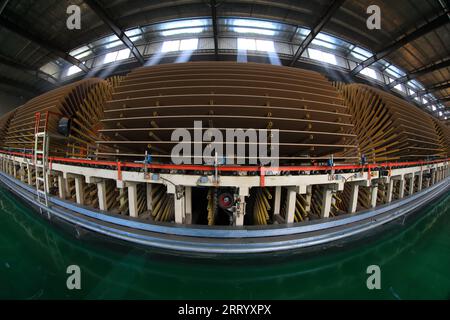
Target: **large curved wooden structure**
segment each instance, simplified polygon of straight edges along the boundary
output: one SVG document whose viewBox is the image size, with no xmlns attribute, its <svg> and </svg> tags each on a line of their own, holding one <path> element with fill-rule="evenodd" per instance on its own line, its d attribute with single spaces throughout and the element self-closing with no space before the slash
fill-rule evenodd
<svg viewBox="0 0 450 320">
<path fill-rule="evenodd" d="M 364 154 L 370 162 L 417 160 L 435 158 L 446 158 L 448 154 L 449 142 L 449 128 L 435 118 L 404 100 L 391 94 L 369 86 L 360 84 L 346 84 L 340 83 L 336 84 L 344 99 L 344 103 L 349 106 L 352 114 L 352 122 L 355 126 L 355 131 L 360 154 Z"/>
<path fill-rule="evenodd" d="M 50 140 L 49 152 L 53 156 L 87 157 L 89 150 L 94 148 L 99 123 L 103 115 L 103 106 L 105 101 L 111 98 L 114 81 L 109 81 L 93 78 L 79 81 L 48 92 L 31 100 L 4 116 L 0 119 L 1 147 L 11 150 L 32 152 L 35 140 L 36 112 L 41 115 L 38 125 L 42 130 L 46 121 L 46 113 L 49 112 L 48 123 L 48 131 L 54 138 Z M 58 133 L 58 124 L 62 117 L 70 120 L 70 130 L 65 137 Z"/>
<path fill-rule="evenodd" d="M 221 62 L 193 62 L 191 63 L 161 65 L 136 69 L 129 73 L 116 89 L 112 99 L 105 104 L 104 129 L 100 130 L 106 139 L 99 141 L 99 145 L 112 146 L 116 151 L 112 153 L 98 152 L 99 158 L 116 159 L 142 159 L 147 148 L 159 162 L 170 162 L 170 150 L 176 142 L 171 141 L 171 132 L 177 128 L 186 128 L 192 133 L 195 121 L 202 121 L 203 129 L 217 128 L 223 131 L 227 128 L 279 130 L 279 149 L 280 163 L 296 163 L 314 160 L 319 161 L 329 159 L 333 153 L 334 159 L 345 161 L 355 161 L 356 145 L 351 143 L 354 139 L 353 126 L 349 109 L 344 103 L 338 92 L 326 78 L 318 73 L 301 69 L 251 63 Z"/>
</svg>

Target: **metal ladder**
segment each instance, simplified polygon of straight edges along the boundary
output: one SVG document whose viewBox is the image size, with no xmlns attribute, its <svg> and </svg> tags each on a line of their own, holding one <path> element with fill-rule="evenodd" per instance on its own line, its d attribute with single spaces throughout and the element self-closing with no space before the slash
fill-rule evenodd
<svg viewBox="0 0 450 320">
<path fill-rule="evenodd" d="M 40 203 L 48 207 L 48 178 L 47 174 L 48 168 L 48 160 L 49 138 L 47 132 L 47 128 L 49 113 L 45 111 L 45 114 L 43 130 L 41 124 L 42 118 L 40 112 L 35 113 L 35 134 L 34 155 L 35 177 L 36 195 L 36 200 Z M 40 209 L 41 215 L 43 212 L 42 207 Z"/>
</svg>

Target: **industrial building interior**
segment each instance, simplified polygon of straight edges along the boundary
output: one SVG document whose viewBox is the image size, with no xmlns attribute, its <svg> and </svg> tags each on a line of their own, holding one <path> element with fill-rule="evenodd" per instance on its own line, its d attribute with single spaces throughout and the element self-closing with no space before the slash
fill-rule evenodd
<svg viewBox="0 0 450 320">
<path fill-rule="evenodd" d="M 123 240 L 175 251 L 218 253 L 272 252 L 307 247 L 322 243 L 312 231 L 323 232 L 324 242 L 349 237 L 355 228 L 364 233 L 363 223 L 387 223 L 402 216 L 401 205 L 412 211 L 449 191 L 450 121 L 450 3 L 446 0 L 355 1 L 351 0 L 187 0 L 171 1 L 149 0 L 80 0 L 66 1 L 0 0 L 0 173 L 5 186 L 29 202 L 45 217 L 74 224 L 77 236 L 84 229 Z M 259 130 L 259 142 L 252 142 L 250 134 L 228 152 L 222 140 L 219 153 L 212 143 L 211 132 L 228 137 L 228 130 Z M 192 150 L 200 149 L 200 156 L 183 153 L 176 163 L 173 153 L 181 141 L 173 138 L 176 131 L 196 137 L 198 122 L 203 140 L 192 144 Z M 261 152 L 262 131 L 270 152 Z"/>
</svg>

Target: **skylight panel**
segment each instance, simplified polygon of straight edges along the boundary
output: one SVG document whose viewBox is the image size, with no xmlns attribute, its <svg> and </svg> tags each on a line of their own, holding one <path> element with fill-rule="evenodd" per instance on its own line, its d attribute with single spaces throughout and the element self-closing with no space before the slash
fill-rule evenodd
<svg viewBox="0 0 450 320">
<path fill-rule="evenodd" d="M 251 33 L 271 36 L 275 35 L 276 31 L 276 24 L 271 22 L 265 21 L 245 19 L 234 19 L 233 22 L 234 28 L 233 26 L 233 31 L 239 33 Z"/>
<path fill-rule="evenodd" d="M 162 29 L 167 29 L 161 32 L 163 36 L 169 36 L 181 34 L 198 33 L 203 32 L 206 24 L 206 20 L 199 19 L 189 20 L 175 21 L 162 24 Z"/>
</svg>

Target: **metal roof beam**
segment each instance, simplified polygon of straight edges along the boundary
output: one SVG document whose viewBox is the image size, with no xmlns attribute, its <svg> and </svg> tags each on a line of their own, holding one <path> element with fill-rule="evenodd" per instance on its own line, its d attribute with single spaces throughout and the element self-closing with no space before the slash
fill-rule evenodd
<svg viewBox="0 0 450 320">
<path fill-rule="evenodd" d="M 0 84 L 6 85 L 13 88 L 17 89 L 22 90 L 33 95 L 41 94 L 43 92 L 42 91 L 37 89 L 37 88 L 31 86 L 15 80 L 1 76 L 0 77 Z"/>
<path fill-rule="evenodd" d="M 8 4 L 10 0 L 4 0 L 0 1 L 0 15 L 1 15 Z"/>
<path fill-rule="evenodd" d="M 62 50 L 56 47 L 52 44 L 41 38 L 33 34 L 19 26 L 9 21 L 4 18 L 0 17 L 0 26 L 1 26 L 19 35 L 24 38 L 29 40 L 44 48 L 57 56 L 74 65 L 78 67 L 85 72 L 89 72 L 89 68 L 80 61 Z"/>
<path fill-rule="evenodd" d="M 334 0 L 319 19 L 311 30 L 307 37 L 303 40 L 296 52 L 292 60 L 289 65 L 293 67 L 301 56 L 324 26 L 331 18 L 334 14 L 341 6 L 345 0 Z"/>
<path fill-rule="evenodd" d="M 421 76 L 435 71 L 450 66 L 450 58 L 447 58 L 438 63 L 434 63 L 421 68 L 411 72 L 408 74 L 395 80 L 388 85 L 387 84 L 388 89 L 391 89 L 397 85 L 416 78 Z"/>
<path fill-rule="evenodd" d="M 410 98 L 414 98 L 422 96 L 429 93 L 450 88 L 450 81 L 445 81 L 447 82 L 440 83 L 428 88 L 426 88 L 422 90 L 417 91 L 416 93 L 410 96 Z"/>
<path fill-rule="evenodd" d="M 36 76 L 47 81 L 51 84 L 54 85 L 58 80 L 52 76 L 40 70 L 28 65 L 26 65 L 10 59 L 1 55 L 0 56 L 0 64 L 1 64 L 26 72 L 34 73 Z M 48 80 L 52 78 L 52 81 Z"/>
<path fill-rule="evenodd" d="M 425 104 L 423 104 L 424 107 L 427 106 L 439 103 L 444 103 L 450 101 L 450 96 L 445 96 L 447 97 L 440 98 L 435 100 L 429 101 Z M 439 111 L 441 111 L 440 109 Z"/>
<path fill-rule="evenodd" d="M 421 37 L 439 27 L 442 26 L 450 21 L 447 15 L 449 13 L 447 12 L 439 16 L 423 26 L 408 34 L 395 41 L 391 44 L 379 51 L 371 57 L 357 65 L 351 72 L 352 76 L 358 73 L 365 68 L 369 66 L 407 44 Z"/>
<path fill-rule="evenodd" d="M 218 33 L 217 14 L 217 5 L 215 0 L 210 0 L 211 14 L 213 30 L 214 42 L 214 47 L 215 59 L 218 60 L 219 60 L 218 44 Z"/>
<path fill-rule="evenodd" d="M 95 0 L 83 0 L 102 20 L 113 32 L 131 52 L 142 65 L 145 63 L 144 57 L 142 55 L 131 40 L 112 18 L 108 14 L 102 6 Z"/>
</svg>

